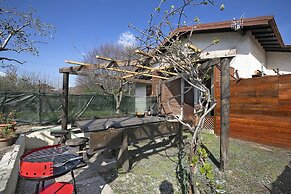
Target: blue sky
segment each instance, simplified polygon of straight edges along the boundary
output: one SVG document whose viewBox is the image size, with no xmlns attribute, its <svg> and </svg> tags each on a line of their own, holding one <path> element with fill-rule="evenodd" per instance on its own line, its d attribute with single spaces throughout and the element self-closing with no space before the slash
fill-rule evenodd
<svg viewBox="0 0 291 194">
<path fill-rule="evenodd" d="M 45 73 L 52 79 L 58 80 L 61 76 L 58 72 L 58 68 L 68 66 L 63 60 L 69 60 L 82 61 L 83 57 L 82 55 L 101 44 L 118 42 L 122 34 L 127 32 L 136 33 L 133 29 L 128 28 L 128 21 L 142 29 L 145 28 L 150 15 L 159 2 L 158 0 L 88 0 L 81 1 L 79 0 L 52 0 L 48 1 L 44 0 L 7 0 L 0 4 L 10 7 L 15 7 L 21 10 L 26 10 L 31 7 L 37 10 L 37 15 L 45 22 L 53 24 L 57 28 L 53 38 L 46 38 L 47 44 L 38 45 L 40 56 L 36 57 L 29 54 L 20 54 L 16 57 L 21 60 L 27 61 L 24 65 L 18 66 L 21 73 Z M 274 15 L 275 19 L 285 44 L 291 44 L 291 38 L 290 34 L 291 30 L 291 5 L 289 0 L 246 0 L 242 1 L 234 0 L 216 0 L 216 6 L 198 6 L 188 11 L 188 16 L 192 18 L 199 17 L 202 23 L 230 20 L 234 17 L 239 18 L 243 13 L 245 17 L 252 17 L 268 15 Z M 177 4 L 178 0 L 167 0 L 168 5 Z M 225 11 L 218 10 L 221 4 L 225 5 Z M 73 86 L 74 77 L 71 82 Z"/>
</svg>

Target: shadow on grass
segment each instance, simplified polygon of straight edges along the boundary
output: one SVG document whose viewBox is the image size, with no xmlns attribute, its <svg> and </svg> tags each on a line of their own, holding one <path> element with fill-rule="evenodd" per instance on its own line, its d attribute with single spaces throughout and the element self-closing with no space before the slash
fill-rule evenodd
<svg viewBox="0 0 291 194">
<path fill-rule="evenodd" d="M 201 148 L 205 149 L 208 155 L 208 156 L 213 163 L 217 168 L 220 168 L 220 163 L 210 151 L 202 142 L 201 147 Z"/>
<path fill-rule="evenodd" d="M 176 168 L 176 178 L 178 181 L 180 188 L 181 192 L 184 194 L 188 193 L 189 181 L 190 174 L 189 169 L 187 165 L 188 161 L 187 160 L 187 154 L 184 150 L 184 147 L 181 147 L 179 150 L 178 156 L 178 160 Z"/>
<path fill-rule="evenodd" d="M 161 142 L 150 141 L 150 142 L 145 145 L 141 146 L 141 147 L 136 144 L 132 145 L 137 149 L 131 150 L 129 151 L 130 163 L 131 169 L 134 168 L 135 164 L 139 162 L 141 160 L 147 158 L 152 155 L 168 149 L 173 146 L 174 146 L 172 143 L 172 139 L 166 139 Z"/>
<path fill-rule="evenodd" d="M 286 165 L 284 171 L 278 177 L 276 181 L 272 183 L 272 188 L 270 192 L 273 194 L 290 193 L 291 193 L 291 162 L 290 160 L 289 165 Z"/>
<path fill-rule="evenodd" d="M 174 194 L 173 184 L 166 180 L 163 180 L 160 185 L 159 188 L 160 194 Z"/>
</svg>

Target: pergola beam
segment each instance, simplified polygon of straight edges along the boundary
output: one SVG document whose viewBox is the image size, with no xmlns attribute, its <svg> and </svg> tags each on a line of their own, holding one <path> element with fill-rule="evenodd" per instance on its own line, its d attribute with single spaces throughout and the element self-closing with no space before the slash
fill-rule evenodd
<svg viewBox="0 0 291 194">
<path fill-rule="evenodd" d="M 87 63 L 79 62 L 69 60 L 65 60 L 65 63 L 76 65 L 77 65 L 79 66 L 69 67 L 60 68 L 59 71 L 61 73 L 77 74 L 76 72 L 80 71 L 85 68 L 87 69 L 91 69 L 98 68 L 101 66 L 96 64 L 91 64 Z"/>
<path fill-rule="evenodd" d="M 65 60 L 65 63 L 76 65 L 78 65 L 79 66 L 69 67 L 60 68 L 59 71 L 61 73 L 63 73 L 78 74 L 75 72 L 80 71 L 83 69 L 96 69 L 105 68 L 109 66 L 109 65 L 113 63 L 117 65 L 118 66 L 131 66 L 129 65 L 128 65 L 129 61 L 113 61 L 113 60 L 108 63 L 94 64 L 79 62 L 69 60 Z M 134 63 L 132 64 L 138 63 L 138 60 L 133 60 L 129 63 Z M 130 65 L 132 66 L 134 65 Z"/>
<path fill-rule="evenodd" d="M 136 49 L 135 52 L 135 53 L 151 58 L 152 58 L 154 57 L 150 54 L 140 50 Z"/>
<path fill-rule="evenodd" d="M 134 66 L 146 69 L 153 71 L 157 71 L 171 75 L 177 76 L 179 74 L 171 72 L 163 70 L 162 70 L 159 68 L 153 68 L 141 65 L 136 65 Z M 135 76 L 132 74 L 129 75 L 123 76 L 123 78 L 127 78 Z M 135 75 L 137 75 L 136 73 Z"/>
<path fill-rule="evenodd" d="M 103 69 L 120 72 L 128 73 L 132 74 L 129 76 L 125 76 L 121 78 L 126 79 L 135 75 L 141 75 L 153 77 L 166 80 L 168 79 L 167 77 L 150 74 L 151 73 L 138 72 L 126 70 L 110 67 L 106 67 L 109 65 L 107 64 L 98 64 L 100 65 L 73 61 L 69 60 L 65 60 L 66 63 L 71 64 L 77 65 L 79 66 L 71 67 L 60 68 L 60 73 L 65 73 L 76 74 L 77 76 L 78 72 L 79 72 L 84 69 Z M 174 73 L 158 69 L 154 68 L 152 68 L 140 65 L 136 64 L 138 65 L 131 65 L 134 67 L 139 67 L 151 70 L 151 71 L 155 70 L 169 74 L 173 75 L 177 75 L 178 74 Z M 136 81 L 138 80 L 136 79 L 130 79 Z M 112 62 L 116 62 L 117 64 L 117 61 L 110 61 Z"/>
<path fill-rule="evenodd" d="M 175 76 L 179 74 L 176 73 L 167 71 L 159 69 L 160 68 L 153 68 L 141 65 L 137 65 L 135 66 L 139 67 L 151 70 L 152 71 L 158 71 L 162 73 L 165 73 L 170 75 L 174 75 Z"/>
<path fill-rule="evenodd" d="M 132 71 L 119 69 L 115 68 L 105 68 L 105 69 L 113 71 L 128 73 L 134 74 L 137 75 L 141 75 L 153 77 L 167 80 L 168 78 L 166 77 L 154 75 L 146 73 Z"/>
<path fill-rule="evenodd" d="M 107 61 L 114 61 L 114 60 L 110 58 L 97 55 L 96 58 L 97 59 L 99 59 Z"/>
<path fill-rule="evenodd" d="M 130 81 L 137 83 L 150 84 L 152 84 L 152 81 L 150 80 L 139 79 L 131 78 L 124 78 L 120 76 L 113 76 L 102 74 L 97 74 L 99 75 L 95 75 L 95 77 L 102 78 L 112 79 L 116 79 Z M 79 75 L 84 75 L 85 77 L 86 73 L 87 72 L 85 72 L 80 73 L 82 72 L 76 74 Z M 81 73 L 85 73 L 83 74 Z"/>
<path fill-rule="evenodd" d="M 80 62 L 68 60 L 65 60 L 65 63 L 76 65 L 89 66 L 95 65 L 93 64 L 92 64 Z"/>
</svg>

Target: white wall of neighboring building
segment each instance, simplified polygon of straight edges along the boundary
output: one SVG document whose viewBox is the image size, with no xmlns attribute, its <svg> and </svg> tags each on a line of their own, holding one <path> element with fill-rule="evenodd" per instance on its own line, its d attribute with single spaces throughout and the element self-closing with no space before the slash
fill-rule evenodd
<svg viewBox="0 0 291 194">
<path fill-rule="evenodd" d="M 193 44 L 199 48 L 202 49 L 208 48 L 204 51 L 214 51 L 221 50 L 236 49 L 236 56 L 232 60 L 230 64 L 236 70 L 238 70 L 238 73 L 241 78 L 251 78 L 256 70 L 265 70 L 264 66 L 266 65 L 266 58 L 265 51 L 253 36 L 249 33 L 242 35 L 235 31 L 233 32 L 215 33 L 197 34 L 193 34 L 191 39 Z M 220 40 L 218 44 L 208 47 L 212 42 L 216 37 Z"/>
<path fill-rule="evenodd" d="M 144 111 L 145 111 L 147 107 L 146 106 L 146 86 L 147 85 L 143 84 L 136 83 L 135 88 L 135 102 L 136 106 L 135 107 L 135 111 L 140 113 L 144 113 Z"/>
<path fill-rule="evenodd" d="M 266 52 L 266 59 L 267 63 L 266 64 L 266 68 L 274 73 L 275 72 L 271 69 L 275 69 L 279 68 L 279 72 L 283 74 L 290 74 L 291 72 L 291 53 L 285 52 Z"/>
</svg>

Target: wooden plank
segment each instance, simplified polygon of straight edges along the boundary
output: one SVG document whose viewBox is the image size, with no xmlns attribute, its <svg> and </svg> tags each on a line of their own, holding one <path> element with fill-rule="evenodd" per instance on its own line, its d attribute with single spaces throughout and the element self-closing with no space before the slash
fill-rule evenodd
<svg viewBox="0 0 291 194">
<path fill-rule="evenodd" d="M 163 70 L 162 70 L 158 68 L 153 68 L 141 65 L 135 65 L 138 67 L 151 70 L 152 71 L 157 71 L 163 73 L 165 73 L 171 75 L 177 76 L 179 74 L 176 73 Z"/>
<path fill-rule="evenodd" d="M 268 131 L 254 130 L 254 129 L 247 126 L 231 126 L 231 133 L 230 133 L 232 137 L 234 136 L 244 138 L 242 137 L 248 138 L 251 140 L 256 140 L 257 143 L 261 143 L 270 145 L 277 144 L 284 144 L 284 146 L 288 146 L 290 149 L 290 134 L 276 133 L 278 132 L 269 130 Z M 271 133 L 276 134 L 272 136 L 267 135 Z"/>
<path fill-rule="evenodd" d="M 140 63 L 142 59 L 141 60 L 135 59 L 134 60 L 130 60 L 120 61 L 121 60 L 107 62 L 98 64 L 92 64 L 80 62 L 73 61 L 69 60 L 65 60 L 65 63 L 73 64 L 78 66 L 71 67 L 67 67 L 59 68 L 59 72 L 62 73 L 78 74 L 77 73 L 78 71 L 91 69 L 106 68 L 106 67 L 115 65 L 120 67 L 121 66 L 133 66 L 136 64 Z"/>
<path fill-rule="evenodd" d="M 253 134 L 258 133 L 259 133 L 262 138 L 266 140 L 263 141 L 268 141 L 268 139 L 273 139 L 277 137 L 278 138 L 279 137 L 278 141 L 280 141 L 284 139 L 286 140 L 290 140 L 291 133 L 289 128 L 284 128 L 280 126 L 260 125 L 256 125 L 252 123 L 248 123 L 232 122 L 231 127 L 231 134 L 242 133 L 246 136 L 253 136 Z M 270 134 L 270 133 L 272 133 L 271 137 Z"/>
<path fill-rule="evenodd" d="M 240 118 L 231 117 L 230 123 L 230 136 L 235 137 L 241 139 L 252 141 L 269 145 L 275 145 L 277 146 L 291 148 L 291 125 L 290 118 L 283 118 L 277 122 L 273 124 L 275 117 L 271 118 L 271 117 L 266 118 L 260 121 L 256 120 L 258 118 L 254 118 L 250 117 Z M 217 119 L 216 125 L 219 124 L 219 116 Z M 281 122 L 286 119 L 284 126 Z M 215 133 L 219 134 L 219 130 Z"/>
<path fill-rule="evenodd" d="M 233 95 L 232 94 L 230 98 L 231 104 L 262 104 L 266 104 L 274 106 L 274 105 L 278 105 L 278 98 L 270 97 L 263 97 L 259 98 L 253 97 L 233 97 Z"/>
<path fill-rule="evenodd" d="M 178 132 L 179 126 L 177 122 L 162 122 L 158 123 L 149 123 L 142 125 L 139 127 L 128 130 L 128 138 L 130 143 L 135 143 L 142 140 L 148 139 L 153 140 L 157 138 L 158 137 L 163 137 L 177 134 Z"/>
<path fill-rule="evenodd" d="M 89 143 L 89 148 L 91 153 L 95 152 L 99 150 L 103 150 L 107 149 L 108 150 L 120 148 L 120 147 L 122 143 L 122 132 L 124 132 L 120 129 L 116 129 L 112 128 L 105 131 L 94 132 L 90 134 Z"/>
<path fill-rule="evenodd" d="M 111 71 L 115 71 L 119 72 L 128 73 L 135 75 L 142 75 L 152 77 L 158 78 L 166 80 L 169 78 L 161 76 L 156 75 L 143 72 L 138 72 L 121 69 L 115 68 L 104 68 Z"/>
<path fill-rule="evenodd" d="M 241 124 L 245 124 L 247 125 L 251 124 L 265 126 L 269 126 L 277 128 L 283 127 L 281 128 L 290 128 L 291 126 L 291 118 L 289 117 L 283 117 L 279 119 L 275 116 L 258 117 L 246 115 L 243 118 L 242 116 L 238 117 L 231 115 L 231 122 L 232 120 L 234 124 L 240 123 Z M 291 128 L 290 131 L 291 133 Z"/>
<path fill-rule="evenodd" d="M 287 116 L 287 117 L 291 117 L 291 113 L 289 108 L 289 110 L 282 110 L 282 111 L 278 109 L 278 110 L 273 111 L 267 110 L 248 110 L 247 108 L 243 110 L 237 109 L 231 109 L 231 114 L 239 114 L 243 116 L 243 115 L 247 115 L 254 116 L 260 115 L 260 117 L 272 116 L 279 117 L 283 117 L 283 118 Z"/>
<path fill-rule="evenodd" d="M 286 102 L 291 103 L 291 75 L 281 75 L 283 76 L 279 76 L 279 102 Z"/>
<path fill-rule="evenodd" d="M 231 80 L 230 99 L 231 106 L 230 109 L 230 136 L 259 143 L 270 145 L 275 145 L 281 147 L 291 148 L 291 75 L 284 75 L 280 76 L 268 76 L 249 79 L 244 79 L 237 83 Z M 215 96 L 218 102 L 215 112 L 215 133 L 220 135 L 220 108 L 223 106 L 219 102 L 220 96 L 219 92 L 221 91 L 219 87 L 220 83 L 215 81 Z"/>
</svg>

